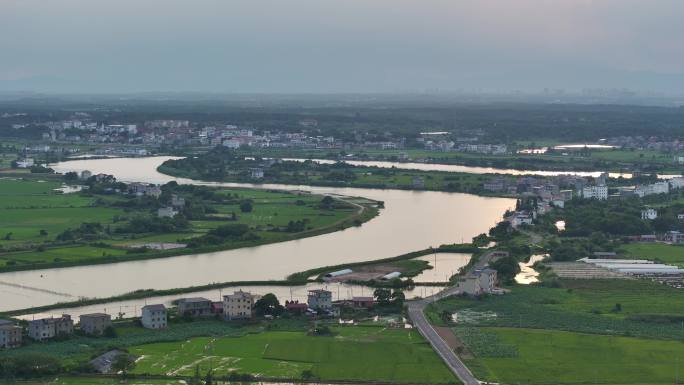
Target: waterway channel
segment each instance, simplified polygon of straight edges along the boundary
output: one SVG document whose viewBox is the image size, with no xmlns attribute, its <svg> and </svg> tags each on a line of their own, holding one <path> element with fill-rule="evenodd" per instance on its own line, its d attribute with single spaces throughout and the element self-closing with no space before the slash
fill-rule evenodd
<svg viewBox="0 0 684 385">
<path fill-rule="evenodd" d="M 504 211 L 514 207 L 514 199 L 483 197 L 467 194 L 441 192 L 319 187 L 265 184 L 261 185 L 203 182 L 168 176 L 156 171 L 157 167 L 170 157 L 86 159 L 59 163 L 52 166 L 58 172 L 90 170 L 93 174 L 102 173 L 111 174 L 126 182 L 165 183 L 174 180 L 178 182 L 204 185 L 310 191 L 314 193 L 364 197 L 385 202 L 385 207 L 379 216 L 359 227 L 303 239 L 255 247 L 158 259 L 97 265 L 15 272 L 0 274 L 0 311 L 44 305 L 84 298 L 113 296 L 141 289 L 165 289 L 200 285 L 217 282 L 279 280 L 292 273 L 317 267 L 386 258 L 442 244 L 467 242 L 474 236 L 486 231 L 500 220 Z"/>
</svg>

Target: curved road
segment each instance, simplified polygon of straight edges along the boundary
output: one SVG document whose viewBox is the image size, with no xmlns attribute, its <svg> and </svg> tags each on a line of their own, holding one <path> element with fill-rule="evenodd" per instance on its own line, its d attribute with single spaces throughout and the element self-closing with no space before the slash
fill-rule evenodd
<svg viewBox="0 0 684 385">
<path fill-rule="evenodd" d="M 476 379 L 472 373 L 438 333 L 434 329 L 425 316 L 424 311 L 428 304 L 450 296 L 455 295 L 460 293 L 457 286 L 453 286 L 446 289 L 432 296 L 419 300 L 408 302 L 407 308 L 408 316 L 412 323 L 427 340 L 449 368 L 459 379 L 464 385 L 481 385 L 480 381 Z M 487 265 L 493 259 L 493 252 L 489 252 L 481 257 L 471 268 L 468 274 Z"/>
</svg>

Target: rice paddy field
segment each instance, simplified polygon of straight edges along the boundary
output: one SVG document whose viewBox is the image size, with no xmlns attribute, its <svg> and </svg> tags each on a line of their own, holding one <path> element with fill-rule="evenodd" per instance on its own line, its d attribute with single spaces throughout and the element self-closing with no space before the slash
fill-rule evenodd
<svg viewBox="0 0 684 385">
<path fill-rule="evenodd" d="M 225 375 L 231 372 L 246 373 L 267 377 L 290 378 L 300 378 L 303 370 L 311 370 L 315 377 L 323 381 L 332 380 L 378 381 L 396 383 L 428 383 L 437 384 L 456 383 L 456 379 L 418 332 L 410 329 L 393 329 L 371 326 L 333 327 L 334 336 L 310 336 L 303 332 L 273 331 L 236 337 L 203 337 L 177 342 L 150 344 L 129 348 L 130 352 L 140 357 L 135 368 L 135 374 L 192 375 L 197 365 L 203 371 L 213 367 L 217 375 Z"/>
<path fill-rule="evenodd" d="M 605 336 L 558 331 L 509 328 L 482 328 L 484 333 L 491 334 L 489 351 L 465 361 L 479 379 L 508 384 L 607 384 L 614 385 L 671 384 L 675 383 L 679 362 L 684 356 L 684 344 L 679 341 L 651 340 L 627 337 Z M 504 357 L 496 356 L 499 349 L 508 352 Z"/>
</svg>

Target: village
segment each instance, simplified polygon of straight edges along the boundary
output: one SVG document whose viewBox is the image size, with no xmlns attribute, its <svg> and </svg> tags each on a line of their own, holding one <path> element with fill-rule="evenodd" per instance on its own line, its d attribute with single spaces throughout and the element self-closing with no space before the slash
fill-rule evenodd
<svg viewBox="0 0 684 385">
<path fill-rule="evenodd" d="M 268 320 L 274 318 L 273 312 L 263 311 L 265 306 L 280 307 L 279 302 L 260 305 L 263 296 L 239 290 L 232 294 L 224 295 L 222 301 L 214 301 L 201 297 L 193 297 L 181 298 L 175 301 L 176 306 L 169 308 L 163 304 L 151 304 L 143 306 L 138 320 L 140 327 L 148 329 L 166 329 L 171 318 L 177 317 L 185 321 L 194 319 L 213 318 L 226 321 L 247 322 L 258 317 Z M 78 323 L 68 314 L 57 317 L 34 319 L 17 324 L 7 320 L 0 320 L 0 348 L 17 348 L 24 344 L 24 335 L 34 342 L 43 342 L 55 339 L 64 339 L 75 333 L 81 335 L 114 337 L 115 333 L 112 328 L 113 322 L 112 315 L 105 313 L 80 314 Z M 308 292 L 307 302 L 285 301 L 281 311 L 274 312 L 279 315 L 283 311 L 296 316 L 303 316 L 313 319 L 321 319 L 339 317 L 342 308 L 371 310 L 378 302 L 371 296 L 359 296 L 346 300 L 333 301 L 333 292 L 323 289 L 313 289 Z"/>
</svg>

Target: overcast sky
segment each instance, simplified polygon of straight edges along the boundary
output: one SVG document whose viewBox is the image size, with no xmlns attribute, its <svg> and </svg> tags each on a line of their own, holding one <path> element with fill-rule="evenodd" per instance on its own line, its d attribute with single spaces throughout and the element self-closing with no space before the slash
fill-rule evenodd
<svg viewBox="0 0 684 385">
<path fill-rule="evenodd" d="M 247 0 L 0 0 L 0 89 L 66 92 L 209 91 L 214 92 L 375 92 L 438 90 L 538 90 L 546 87 L 571 89 L 610 87 L 684 93 L 684 0 Z"/>
</svg>

